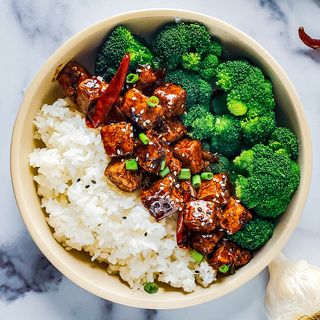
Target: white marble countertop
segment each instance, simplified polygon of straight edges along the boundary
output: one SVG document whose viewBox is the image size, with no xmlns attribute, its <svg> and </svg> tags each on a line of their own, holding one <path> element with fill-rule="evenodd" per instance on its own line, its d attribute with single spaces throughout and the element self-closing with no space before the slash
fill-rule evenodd
<svg viewBox="0 0 320 320">
<path fill-rule="evenodd" d="M 1 53 L 0 68 L 4 74 L 1 78 L 0 113 L 1 164 L 0 169 L 1 182 L 0 191 L 2 206 L 0 217 L 0 319 L 32 319 L 36 320 L 79 319 L 113 320 L 132 319 L 209 319 L 265 319 L 263 300 L 268 275 L 265 271 L 241 288 L 218 300 L 191 308 L 169 311 L 159 311 L 135 309 L 108 302 L 94 296 L 73 284 L 52 267 L 39 251 L 28 234 L 18 211 L 11 186 L 9 168 L 9 150 L 12 128 L 24 91 L 41 65 L 55 49 L 71 36 L 92 23 L 109 16 L 126 11 L 153 7 L 172 7 L 193 10 L 220 18 L 243 30 L 263 45 L 280 63 L 294 83 L 303 103 L 313 137 L 314 171 L 310 194 L 298 228 L 283 251 L 291 258 L 304 258 L 315 264 L 320 265 L 319 250 L 313 249 L 320 247 L 319 215 L 318 211 L 319 173 L 319 135 L 320 95 L 319 91 L 320 69 L 320 51 L 316 52 L 303 46 L 297 36 L 297 28 L 302 24 L 309 33 L 320 36 L 319 18 L 320 14 L 320 0 L 293 1 L 287 0 L 206 0 L 147 0 L 124 1 L 96 0 L 89 1 L 85 0 L 2 0 L 0 4 L 1 38 Z"/>
</svg>

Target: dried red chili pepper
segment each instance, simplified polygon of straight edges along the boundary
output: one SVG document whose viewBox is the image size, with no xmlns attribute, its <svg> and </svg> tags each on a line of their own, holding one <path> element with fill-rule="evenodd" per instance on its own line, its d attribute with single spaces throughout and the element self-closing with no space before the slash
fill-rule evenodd
<svg viewBox="0 0 320 320">
<path fill-rule="evenodd" d="M 312 38 L 305 32 L 303 27 L 300 27 L 298 30 L 299 36 L 303 43 L 308 46 L 314 49 L 320 49 L 320 39 L 316 39 Z"/>
<path fill-rule="evenodd" d="M 176 234 L 177 244 L 179 248 L 186 249 L 190 249 L 190 232 L 187 228 L 184 222 L 183 216 L 183 212 L 179 212 L 177 223 Z"/>
<path fill-rule="evenodd" d="M 110 82 L 103 96 L 100 97 L 97 102 L 94 113 L 91 120 L 94 127 L 96 127 L 100 124 L 104 122 L 105 119 L 110 111 L 111 107 L 116 103 L 119 98 L 122 89 L 124 85 L 129 66 L 130 62 L 130 57 L 129 53 L 126 53 L 123 58 L 116 73 Z"/>
</svg>

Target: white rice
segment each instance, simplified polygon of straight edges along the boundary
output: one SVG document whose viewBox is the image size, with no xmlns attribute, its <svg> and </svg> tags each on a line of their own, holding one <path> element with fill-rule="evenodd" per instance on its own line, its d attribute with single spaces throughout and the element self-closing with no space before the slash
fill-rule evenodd
<svg viewBox="0 0 320 320">
<path fill-rule="evenodd" d="M 43 141 L 45 147 L 36 149 L 30 154 L 29 160 L 32 167 L 38 168 L 38 173 L 34 178 L 38 185 L 38 193 L 41 198 L 41 202 L 48 215 L 47 221 L 54 230 L 54 237 L 68 250 L 73 249 L 86 251 L 90 254 L 92 260 L 105 261 L 109 264 L 105 269 L 110 273 L 116 273 L 134 289 L 143 289 L 144 283 L 156 280 L 167 283 L 174 287 L 190 292 L 194 290 L 197 282 L 206 287 L 216 279 L 216 273 L 204 260 L 199 266 L 194 262 L 187 251 L 177 248 L 175 234 L 176 216 L 157 224 L 140 202 L 138 193 L 125 193 L 116 188 L 104 175 L 105 168 L 110 160 L 106 155 L 100 136 L 99 130 L 87 128 L 84 119 L 81 114 L 69 108 L 68 100 L 59 99 L 51 105 L 44 105 L 37 114 L 34 121 L 36 128 L 35 138 Z"/>
</svg>

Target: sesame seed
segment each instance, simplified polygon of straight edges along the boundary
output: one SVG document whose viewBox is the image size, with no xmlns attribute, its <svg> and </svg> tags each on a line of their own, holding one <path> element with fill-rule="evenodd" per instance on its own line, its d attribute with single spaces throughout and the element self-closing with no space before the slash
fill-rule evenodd
<svg viewBox="0 0 320 320">
<path fill-rule="evenodd" d="M 79 178 L 75 181 L 80 182 L 82 180 Z"/>
<path fill-rule="evenodd" d="M 148 235 L 146 231 L 144 234 L 144 236 L 147 236 Z"/>
<path fill-rule="evenodd" d="M 193 271 L 198 274 L 201 272 L 198 270 Z"/>
<path fill-rule="evenodd" d="M 92 183 L 95 184 L 96 184 L 96 181 L 95 180 L 91 180 Z"/>
<path fill-rule="evenodd" d="M 132 133 L 131 132 L 129 136 L 132 137 L 135 135 Z"/>
<path fill-rule="evenodd" d="M 125 216 L 123 216 L 122 219 L 124 219 L 124 220 L 128 218 Z"/>
<path fill-rule="evenodd" d="M 131 109 L 132 112 L 135 112 L 135 108 L 133 106 Z"/>
<path fill-rule="evenodd" d="M 136 97 L 132 97 L 133 102 L 134 101 L 138 99 Z"/>
<path fill-rule="evenodd" d="M 86 189 L 90 187 L 90 185 L 86 185 L 85 187 Z"/>
<path fill-rule="evenodd" d="M 204 226 L 205 224 L 205 222 L 201 222 L 201 226 Z"/>
<path fill-rule="evenodd" d="M 140 112 L 141 116 L 144 112 L 144 109 L 143 108 Z"/>
</svg>

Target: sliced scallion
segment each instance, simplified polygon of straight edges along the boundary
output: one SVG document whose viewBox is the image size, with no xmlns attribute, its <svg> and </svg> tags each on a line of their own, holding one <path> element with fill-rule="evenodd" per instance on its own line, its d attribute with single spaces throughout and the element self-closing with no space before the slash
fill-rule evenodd
<svg viewBox="0 0 320 320">
<path fill-rule="evenodd" d="M 192 186 L 197 189 L 198 188 L 200 187 L 201 183 L 201 179 L 200 175 L 194 175 L 192 178 Z"/>
<path fill-rule="evenodd" d="M 126 82 L 132 84 L 136 83 L 138 81 L 139 77 L 138 75 L 133 73 L 129 73 L 126 78 Z"/>
<path fill-rule="evenodd" d="M 148 282 L 144 285 L 144 289 L 147 293 L 152 294 L 157 293 L 158 289 L 159 291 L 159 287 L 156 283 L 152 282 Z"/>
<path fill-rule="evenodd" d="M 144 145 L 148 145 L 150 141 L 146 134 L 144 133 L 140 133 L 139 135 L 139 139 L 141 140 Z"/>
<path fill-rule="evenodd" d="M 186 168 L 182 168 L 178 177 L 178 179 L 183 180 L 189 180 L 191 178 L 191 174 L 190 169 Z"/>
<path fill-rule="evenodd" d="M 213 178 L 213 173 L 211 172 L 205 172 L 201 173 L 201 179 L 206 180 L 212 180 Z"/>
<path fill-rule="evenodd" d="M 189 252 L 191 257 L 199 264 L 201 263 L 203 259 L 203 255 L 197 251 L 195 250 L 190 250 Z"/>
<path fill-rule="evenodd" d="M 156 107 L 159 103 L 159 98 L 155 96 L 151 96 L 147 101 L 148 106 L 152 107 Z"/>
<path fill-rule="evenodd" d="M 226 273 L 230 270 L 229 269 L 228 265 L 224 264 L 219 267 L 219 271 L 222 273 Z"/>
<path fill-rule="evenodd" d="M 162 178 L 169 174 L 170 173 L 170 169 L 167 167 L 164 168 L 164 169 L 159 172 L 160 177 L 162 177 Z"/>
<path fill-rule="evenodd" d="M 137 159 L 128 159 L 125 161 L 126 169 L 127 170 L 135 171 L 138 170 L 138 164 L 136 160 Z"/>
</svg>

